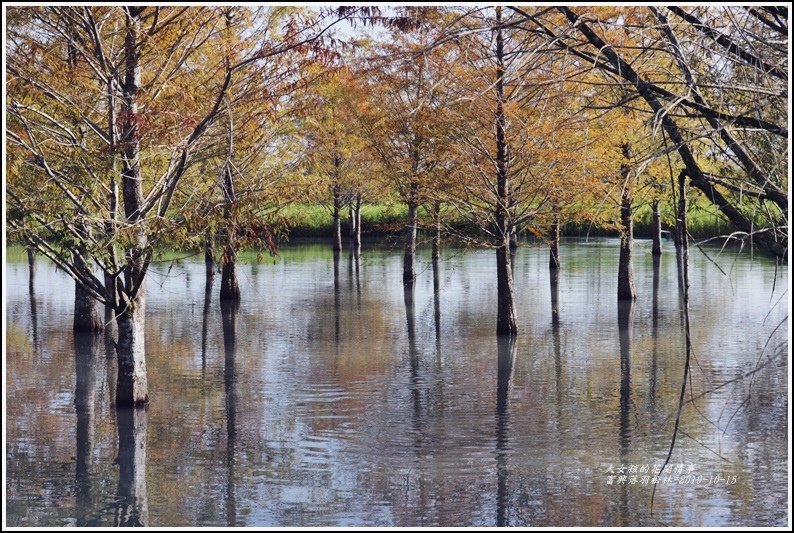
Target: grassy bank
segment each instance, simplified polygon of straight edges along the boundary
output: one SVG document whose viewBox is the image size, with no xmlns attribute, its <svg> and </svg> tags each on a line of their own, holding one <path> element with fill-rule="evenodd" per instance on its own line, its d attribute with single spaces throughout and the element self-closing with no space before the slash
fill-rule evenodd
<svg viewBox="0 0 794 533">
<path fill-rule="evenodd" d="M 332 234 L 332 215 L 330 209 L 322 205 L 310 204 L 294 204 L 281 211 L 282 220 L 289 229 L 289 238 L 330 238 Z M 404 204 L 366 204 L 362 206 L 362 231 L 365 237 L 383 237 L 396 234 L 404 228 L 407 209 Z M 731 233 L 732 227 L 714 206 L 707 205 L 695 205 L 690 210 L 688 222 L 690 234 L 695 238 L 706 238 Z M 613 228 L 582 222 L 566 224 L 562 232 L 566 236 L 617 236 L 617 231 Z M 635 236 L 639 238 L 650 238 L 652 231 L 652 215 L 650 206 L 645 205 L 638 208 L 635 215 Z M 672 229 L 674 222 L 674 216 L 671 209 L 663 209 L 663 228 Z M 466 225 L 464 221 L 451 221 L 447 219 L 445 223 L 450 223 L 466 233 Z M 347 212 L 345 208 L 342 220 L 343 232 L 347 231 Z M 420 209 L 420 218 L 428 219 L 426 211 Z"/>
</svg>

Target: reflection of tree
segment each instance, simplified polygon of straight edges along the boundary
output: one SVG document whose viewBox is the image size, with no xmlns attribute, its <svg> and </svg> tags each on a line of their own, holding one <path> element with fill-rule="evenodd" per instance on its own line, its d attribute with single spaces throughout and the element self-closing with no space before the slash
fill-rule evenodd
<svg viewBox="0 0 794 533">
<path fill-rule="evenodd" d="M 340 313 L 341 309 L 341 305 L 340 298 L 341 294 L 340 281 L 340 250 L 334 250 L 333 255 L 334 296 L 334 340 L 338 351 L 341 335 Z"/>
<path fill-rule="evenodd" d="M 434 255 L 432 262 L 433 278 L 434 317 L 436 345 L 437 355 L 440 356 L 441 340 L 441 333 L 440 292 L 440 273 L 439 258 Z"/>
<path fill-rule="evenodd" d="M 657 388 L 658 356 L 659 340 L 658 336 L 659 316 L 659 296 L 660 274 L 660 264 L 661 256 L 657 254 L 653 256 L 653 278 L 652 301 L 652 327 L 651 332 L 653 345 L 652 352 L 651 368 L 649 384 L 649 406 L 652 418 L 655 412 Z"/>
<path fill-rule="evenodd" d="M 234 476 L 235 462 L 235 452 L 237 432 L 237 381 L 236 368 L 237 334 L 237 318 L 239 310 L 239 300 L 222 300 L 221 305 L 225 362 L 224 367 L 225 398 L 227 439 L 226 462 L 227 475 L 226 484 L 226 503 L 227 525 L 231 527 L 237 526 L 237 518 Z"/>
<path fill-rule="evenodd" d="M 415 283 L 404 284 L 404 301 L 405 305 L 410 373 L 410 391 L 413 408 L 413 416 L 412 418 L 415 441 L 418 447 L 423 437 L 423 429 L 421 397 L 421 380 L 419 375 L 420 365 L 416 339 L 415 298 Z"/>
<path fill-rule="evenodd" d="M 496 525 L 500 527 L 509 525 L 508 459 L 509 443 L 509 399 L 512 381 L 516 347 L 515 336 L 498 336 L 497 341 L 498 355 L 496 407 L 496 453 L 497 467 Z"/>
<path fill-rule="evenodd" d="M 87 513 L 90 509 L 93 497 L 92 492 L 91 473 L 94 444 L 95 424 L 95 404 L 97 389 L 98 369 L 101 359 L 101 348 L 98 336 L 91 334 L 76 334 L 74 338 L 75 366 L 75 380 L 76 444 L 75 460 L 76 464 L 76 523 L 78 527 L 89 525 L 87 518 Z"/>
<path fill-rule="evenodd" d="M 119 479 L 117 493 L 115 521 L 113 525 L 125 527 L 148 525 L 148 505 L 146 475 L 147 441 L 147 410 L 144 406 L 139 408 L 117 406 L 116 413 L 118 436 L 118 454 L 116 462 L 119 466 Z"/>
<path fill-rule="evenodd" d="M 212 288 L 214 276 L 212 277 L 208 276 L 206 280 L 205 287 L 204 301 L 202 315 L 201 347 L 202 374 L 206 369 L 207 345 L 209 314 L 211 305 L 212 295 Z"/>
<path fill-rule="evenodd" d="M 32 253 L 32 249 L 28 249 L 29 267 L 29 298 L 31 314 L 31 329 L 33 348 L 34 352 L 38 353 L 39 346 L 38 337 L 37 302 L 36 302 L 34 281 L 35 275 L 35 266 Z"/>
<path fill-rule="evenodd" d="M 633 320 L 634 304 L 632 300 L 618 301 L 618 326 L 619 332 L 621 377 L 620 378 L 620 397 L 619 438 L 621 463 L 628 464 L 631 442 L 630 414 L 631 392 L 631 332 Z M 620 485 L 620 504 L 621 520 L 628 519 L 628 495 L 627 490 L 628 482 Z"/>
</svg>

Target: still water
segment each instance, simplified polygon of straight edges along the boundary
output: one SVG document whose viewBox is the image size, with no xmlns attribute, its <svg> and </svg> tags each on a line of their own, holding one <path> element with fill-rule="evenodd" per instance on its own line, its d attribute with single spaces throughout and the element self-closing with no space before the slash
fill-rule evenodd
<svg viewBox="0 0 794 533">
<path fill-rule="evenodd" d="M 674 252 L 666 247 L 656 278 L 648 243 L 636 243 L 637 304 L 618 313 L 616 302 L 617 240 L 564 242 L 556 299 L 550 282 L 546 248 L 520 247 L 514 266 L 520 334 L 514 345 L 495 338 L 495 259 L 492 251 L 445 250 L 435 282 L 429 250 L 422 250 L 414 297 L 402 290 L 400 253 L 387 250 L 365 250 L 357 266 L 345 253 L 336 265 L 328 245 L 287 246 L 280 257 L 240 265 L 243 300 L 238 309 L 219 307 L 215 288 L 205 301 L 203 261 L 196 258 L 155 264 L 149 280 L 146 336 L 151 405 L 143 412 L 113 409 L 115 369 L 111 339 L 75 339 L 71 332 L 73 285 L 65 275 L 38 259 L 32 294 L 22 252 L 10 248 L 7 265 L 6 489 L 8 526 L 99 525 L 403 525 L 786 525 L 787 496 L 787 276 L 767 259 L 727 251 L 715 259 L 723 272 L 695 248 L 691 255 L 692 390 L 683 413 L 668 484 L 659 483 L 651 513 L 652 472 L 667 456 L 683 374 L 683 341 Z"/>
</svg>

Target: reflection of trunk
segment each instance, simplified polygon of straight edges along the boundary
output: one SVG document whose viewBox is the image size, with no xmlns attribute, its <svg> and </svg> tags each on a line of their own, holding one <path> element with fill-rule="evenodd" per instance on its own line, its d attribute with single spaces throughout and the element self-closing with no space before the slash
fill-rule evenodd
<svg viewBox="0 0 794 533">
<path fill-rule="evenodd" d="M 404 284 L 413 284 L 416 277 L 415 262 L 418 220 L 418 206 L 419 184 L 414 179 L 410 185 L 409 195 L 407 204 L 408 208 L 406 222 L 406 232 L 403 271 L 403 280 Z"/>
<path fill-rule="evenodd" d="M 624 179 L 620 207 L 621 217 L 620 254 L 618 270 L 618 300 L 633 300 L 637 297 L 633 276 L 632 258 L 633 240 L 632 195 L 629 179 L 629 171 L 628 160 L 630 156 L 630 148 L 628 144 L 623 144 L 623 154 L 626 161 L 621 168 L 621 173 Z"/>
<path fill-rule="evenodd" d="M 415 289 L 413 285 L 404 285 L 404 301 L 406 312 L 406 319 L 408 346 L 408 350 L 410 369 L 410 390 L 413 407 L 413 427 L 416 438 L 420 438 L 423 432 L 421 416 L 421 402 L 420 379 L 419 375 L 420 369 L 420 364 L 416 341 L 415 297 L 414 292 Z"/>
<path fill-rule="evenodd" d="M 94 443 L 95 408 L 97 387 L 97 370 L 99 365 L 101 346 L 97 336 L 90 334 L 76 334 L 74 338 L 75 366 L 75 379 L 76 444 L 75 460 L 76 464 L 76 507 L 77 513 L 76 526 L 88 526 L 86 512 L 90 507 L 92 499 L 91 471 Z"/>
<path fill-rule="evenodd" d="M 437 349 L 440 349 L 440 345 L 441 333 L 440 328 L 441 324 L 440 301 L 440 267 L 438 258 L 436 258 L 432 261 L 433 277 L 433 287 L 434 309 L 434 320 Z"/>
<path fill-rule="evenodd" d="M 209 312 L 211 307 L 212 279 L 207 279 L 207 283 L 205 287 L 204 303 L 202 313 L 201 347 L 202 372 L 206 369 L 207 357 L 207 340 L 208 332 Z"/>
<path fill-rule="evenodd" d="M 227 471 L 226 490 L 226 502 L 227 526 L 232 527 L 237 525 L 236 499 L 234 475 L 237 428 L 236 420 L 237 396 L 236 351 L 237 319 L 239 308 L 239 303 L 235 301 L 223 301 L 221 305 L 224 348 L 224 375 L 227 439 L 226 462 Z"/>
<path fill-rule="evenodd" d="M 32 277 L 29 286 L 29 297 L 31 317 L 31 335 L 33 348 L 37 353 L 38 349 L 38 322 L 37 305 Z"/>
<path fill-rule="evenodd" d="M 515 336 L 498 336 L 497 341 L 498 360 L 497 369 L 496 409 L 496 456 L 497 486 L 496 509 L 496 525 L 500 527 L 509 525 L 509 501 L 508 478 L 509 426 L 509 399 L 512 383 L 514 362 L 516 351 Z"/>
<path fill-rule="evenodd" d="M 659 316 L 658 303 L 660 279 L 660 263 L 661 257 L 658 255 L 653 255 L 653 281 L 652 304 L 652 326 L 651 333 L 653 341 L 652 358 L 649 388 L 650 404 L 652 415 L 655 409 L 658 364 L 657 366 L 658 352 L 658 328 Z"/>
<path fill-rule="evenodd" d="M 116 462 L 119 466 L 119 478 L 116 503 L 117 511 L 114 525 L 122 527 L 148 526 L 148 504 L 146 478 L 147 442 L 147 408 L 118 407 L 116 412 L 118 435 L 118 454 Z"/>
<path fill-rule="evenodd" d="M 148 402 L 148 391 L 145 352 L 144 320 L 145 312 L 145 296 L 142 291 L 138 298 L 117 316 L 118 334 L 117 352 L 118 360 L 118 375 L 116 393 L 116 401 L 118 405 L 140 405 Z"/>
<path fill-rule="evenodd" d="M 562 413 L 561 406 L 563 397 L 561 379 L 562 368 L 561 355 L 560 321 L 559 310 L 559 269 L 550 269 L 550 276 L 551 308 L 551 319 L 553 341 L 555 370 L 555 380 L 557 400 L 558 424 L 561 424 Z"/>
<path fill-rule="evenodd" d="M 632 301 L 618 303 L 618 321 L 620 352 L 620 367 L 621 371 L 620 388 L 620 419 L 619 436 L 621 455 L 621 459 L 625 458 L 629 452 L 631 434 L 630 423 L 630 393 L 631 383 L 630 379 L 631 359 L 632 326 L 634 310 L 634 303 Z"/>
<path fill-rule="evenodd" d="M 341 255 L 339 251 L 334 251 L 333 256 L 334 295 L 334 337 L 336 347 L 338 351 L 341 335 L 341 329 L 340 316 L 341 307 L 340 264 Z"/>
<path fill-rule="evenodd" d="M 441 202 L 438 200 L 434 201 L 433 209 L 435 230 L 433 235 L 432 248 L 432 259 L 435 263 L 440 259 L 441 239 L 442 228 L 441 219 Z"/>
<path fill-rule="evenodd" d="M 661 244 L 661 233 L 662 229 L 661 225 L 660 206 L 660 200 L 654 200 L 652 204 L 652 254 L 655 256 L 661 255 L 662 251 Z"/>
<path fill-rule="evenodd" d="M 560 236 L 560 221 L 559 217 L 555 216 L 550 232 L 549 239 L 550 254 L 549 263 L 549 268 L 555 270 L 560 268 L 559 244 Z"/>
<path fill-rule="evenodd" d="M 83 289 L 79 283 L 75 283 L 75 302 L 73 328 L 75 332 L 85 333 L 98 332 L 103 329 L 103 324 L 99 314 L 97 302 L 88 292 Z M 74 254 L 74 265 L 76 271 L 85 272 L 89 270 L 88 266 L 85 262 L 83 254 L 79 252 Z"/>
<path fill-rule="evenodd" d="M 621 463 L 628 464 L 631 444 L 630 410 L 631 400 L 631 343 L 634 302 L 631 300 L 618 302 L 618 320 L 620 351 L 620 367 L 621 373 L 619 406 L 620 410 L 619 421 L 619 435 L 620 457 Z M 629 516 L 628 493 L 626 484 L 620 484 L 619 504 L 620 514 L 622 518 Z"/>
<path fill-rule="evenodd" d="M 361 295 L 360 272 L 360 259 L 357 254 L 354 258 L 355 281 L 356 287 L 356 297 L 357 305 L 360 309 L 361 303 Z"/>
<path fill-rule="evenodd" d="M 497 184 L 497 196 L 495 210 L 496 231 L 497 237 L 496 247 L 497 269 L 497 322 L 496 329 L 497 335 L 515 335 L 517 330 L 511 258 L 511 238 L 513 227 L 510 221 L 511 187 L 508 174 L 507 161 L 506 120 L 504 110 L 504 50 L 503 33 L 501 28 L 502 8 L 496 7 L 496 22 L 499 27 L 496 32 L 496 58 L 498 63 L 496 81 L 496 102 L 495 121 Z"/>
</svg>

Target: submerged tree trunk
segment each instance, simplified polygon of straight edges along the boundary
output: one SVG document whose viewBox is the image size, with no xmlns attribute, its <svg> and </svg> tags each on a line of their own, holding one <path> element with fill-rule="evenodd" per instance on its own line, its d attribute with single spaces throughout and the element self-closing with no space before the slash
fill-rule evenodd
<svg viewBox="0 0 794 533">
<path fill-rule="evenodd" d="M 119 477 L 116 502 L 117 509 L 115 521 L 115 526 L 128 527 L 144 527 L 148 525 L 148 503 L 146 477 L 147 445 L 147 409 L 138 409 L 126 407 L 119 407 L 116 411 L 118 438 L 118 455 L 116 461 L 119 467 Z"/>
<path fill-rule="evenodd" d="M 549 269 L 556 270 L 560 268 L 559 242 L 560 238 L 560 218 L 555 215 L 550 232 L 549 239 L 550 256 L 549 257 Z"/>
<path fill-rule="evenodd" d="M 117 315 L 118 335 L 117 349 L 118 365 L 118 376 L 116 390 L 116 403 L 121 406 L 139 406 L 148 402 L 148 387 L 145 352 L 144 318 L 145 314 L 145 295 L 142 291 L 136 300 L 128 305 L 126 309 Z"/>
<path fill-rule="evenodd" d="M 126 30 L 124 46 L 125 54 L 125 70 L 123 88 L 122 116 L 121 155 L 120 161 L 122 170 L 121 177 L 124 208 L 127 224 L 136 224 L 135 243 L 128 251 L 128 264 L 124 270 L 124 283 L 119 292 L 116 314 L 118 329 L 117 356 L 118 362 L 118 372 L 116 390 L 116 401 L 119 406 L 144 405 L 148 400 L 148 389 L 145 358 L 144 330 L 145 322 L 145 286 L 144 279 L 148 264 L 148 239 L 142 220 L 144 215 L 141 210 L 144 204 L 140 154 L 140 139 L 137 95 L 141 82 L 141 77 L 139 37 L 143 7 L 127 7 Z"/>
<path fill-rule="evenodd" d="M 351 254 L 357 257 L 360 253 L 361 249 L 361 193 L 357 193 L 351 202 L 349 210 L 350 248 Z"/>
<path fill-rule="evenodd" d="M 510 220 L 511 188 L 507 166 L 506 119 L 504 111 L 504 46 L 502 28 L 498 27 L 496 34 L 496 54 L 497 62 L 495 127 L 497 180 L 497 199 L 495 207 L 496 232 L 497 236 L 496 250 L 497 268 L 497 320 L 496 329 L 497 335 L 516 335 L 517 325 L 511 258 L 511 238 L 513 225 Z M 502 7 L 496 7 L 497 26 L 502 23 Z"/>
<path fill-rule="evenodd" d="M 236 247 L 235 240 L 236 228 L 233 211 L 236 197 L 231 169 L 228 165 L 224 170 L 223 175 L 223 189 L 225 200 L 225 208 L 224 217 L 227 223 L 227 227 L 226 244 L 224 250 L 222 261 L 222 267 L 220 291 L 220 299 L 224 301 L 235 300 L 240 300 L 240 290 L 236 272 Z"/>
<path fill-rule="evenodd" d="M 678 199 L 675 234 L 676 254 L 679 288 L 682 294 L 685 287 L 688 287 L 688 270 L 685 268 L 688 261 L 688 238 L 687 215 L 687 199 L 686 174 L 682 171 L 679 176 L 678 183 Z"/>
<path fill-rule="evenodd" d="M 205 267 L 205 288 L 211 288 L 213 284 L 215 275 L 215 255 L 213 239 L 210 229 L 205 232 L 205 245 L 204 249 Z"/>
<path fill-rule="evenodd" d="M 416 180 L 412 180 L 407 204 L 408 208 L 406 223 L 406 232 L 403 271 L 403 280 L 404 284 L 413 284 L 416 277 L 415 262 L 418 220 L 418 207 L 419 185 Z"/>
<path fill-rule="evenodd" d="M 660 200 L 654 200 L 652 206 L 652 255 L 657 256 L 662 255 L 661 239 L 662 231 L 660 211 Z"/>
<path fill-rule="evenodd" d="M 441 202 L 437 200 L 433 204 L 434 226 L 435 225 L 432 244 L 432 259 L 435 263 L 440 259 L 441 239 L 442 228 L 441 219 Z"/>
<path fill-rule="evenodd" d="M 362 229 L 361 212 L 362 200 L 361 193 L 357 193 L 355 200 L 355 214 L 356 230 L 354 240 L 354 244 L 357 255 L 360 255 L 361 248 L 362 242 Z"/>
<path fill-rule="evenodd" d="M 32 247 L 28 247 L 26 251 L 27 251 L 28 266 L 29 274 L 29 292 L 32 293 L 34 292 L 35 266 L 35 249 Z"/>
<path fill-rule="evenodd" d="M 81 287 L 80 283 L 75 283 L 75 302 L 73 326 L 73 331 L 77 333 L 94 333 L 101 332 L 103 328 L 103 322 L 100 316 L 98 308 L 98 302 L 86 291 Z M 74 265 L 76 270 L 81 271 L 89 269 L 83 258 L 83 253 L 74 253 Z"/>
<path fill-rule="evenodd" d="M 621 211 L 620 250 L 618 273 L 618 301 L 634 300 L 636 296 L 636 291 L 633 276 L 632 256 L 633 248 L 633 240 L 632 193 L 629 178 L 630 169 L 628 162 L 630 155 L 630 148 L 628 144 L 624 144 L 622 148 L 625 161 L 620 170 L 624 180 L 621 198 L 620 213 Z"/>
<path fill-rule="evenodd" d="M 341 213 L 342 205 L 341 188 L 338 184 L 333 187 L 333 205 L 332 209 L 333 225 L 333 251 L 337 252 L 342 250 L 341 223 Z"/>
<path fill-rule="evenodd" d="M 227 245 L 224 251 L 223 259 L 220 292 L 220 299 L 223 301 L 240 301 L 240 289 L 236 274 L 236 254 L 232 245 Z"/>
</svg>

